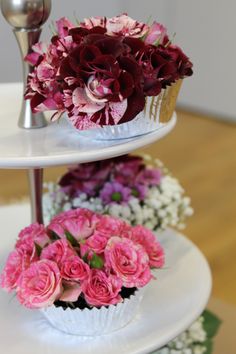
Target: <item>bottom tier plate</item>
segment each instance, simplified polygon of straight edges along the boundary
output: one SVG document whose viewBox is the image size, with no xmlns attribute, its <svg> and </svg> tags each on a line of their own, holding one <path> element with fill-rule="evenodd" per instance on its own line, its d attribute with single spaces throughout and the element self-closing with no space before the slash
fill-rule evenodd
<svg viewBox="0 0 236 354">
<path fill-rule="evenodd" d="M 64 334 L 51 327 L 38 311 L 25 309 L 19 305 L 14 297 L 0 290 L 0 346 L 1 352 L 12 354 L 40 354 L 44 353 L 51 354 L 95 354 L 138 354 L 149 353 L 163 346 L 183 331 L 201 314 L 207 303 L 211 288 L 211 274 L 206 260 L 197 247 L 185 237 L 172 230 L 167 230 L 158 236 L 164 247 L 166 254 L 166 268 L 157 273 L 157 280 L 152 282 L 148 287 L 139 312 L 135 319 L 124 328 L 111 334 L 98 337 L 77 337 Z M 0 208 L 1 235 L 0 254 L 1 269 L 9 251 L 12 247 L 16 238 L 18 230 L 29 223 L 29 205 L 16 205 Z"/>
</svg>

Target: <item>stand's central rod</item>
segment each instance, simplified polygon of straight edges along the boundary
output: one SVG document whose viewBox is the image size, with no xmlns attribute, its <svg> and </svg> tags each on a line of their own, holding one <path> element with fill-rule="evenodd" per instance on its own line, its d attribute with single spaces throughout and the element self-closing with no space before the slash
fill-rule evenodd
<svg viewBox="0 0 236 354">
<path fill-rule="evenodd" d="M 43 224 L 43 218 L 42 199 L 43 179 L 43 169 L 30 169 L 28 172 L 29 186 L 30 190 L 31 208 L 31 221 L 33 222 L 37 222 L 41 224 Z"/>
</svg>

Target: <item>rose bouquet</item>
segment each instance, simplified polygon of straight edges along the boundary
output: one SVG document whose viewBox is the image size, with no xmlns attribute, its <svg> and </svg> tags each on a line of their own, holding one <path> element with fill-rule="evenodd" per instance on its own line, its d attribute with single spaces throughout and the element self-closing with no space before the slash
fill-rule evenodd
<svg viewBox="0 0 236 354">
<path fill-rule="evenodd" d="M 113 18 L 99 17 L 86 19 L 77 26 L 65 18 L 60 19 L 56 23 L 55 33 L 49 45 L 39 43 L 33 47 L 33 51 L 26 58 L 34 67 L 33 72 L 29 75 L 28 86 L 25 97 L 31 100 L 31 107 L 34 112 L 49 110 L 56 110 L 52 119 L 58 119 L 65 111 L 70 121 L 76 129 L 81 130 L 93 129 L 108 126 L 120 126 L 117 131 L 113 129 L 108 130 L 108 137 L 122 137 L 119 133 L 125 133 L 127 126 L 121 124 L 134 121 L 141 111 L 146 118 L 145 124 L 142 119 L 137 128 L 141 131 L 136 131 L 134 125 L 129 126 L 127 136 L 145 132 L 145 125 L 150 130 L 155 129 L 148 124 L 155 123 L 154 127 L 157 128 L 158 120 L 168 120 L 172 115 L 181 80 L 186 77 L 192 75 L 192 64 L 180 48 L 172 43 L 167 34 L 166 27 L 156 22 L 149 25 L 136 21 L 124 14 Z M 121 125 L 125 128 L 122 132 Z"/>
<path fill-rule="evenodd" d="M 183 228 L 185 219 L 193 213 L 190 203 L 190 198 L 184 195 L 184 190 L 176 179 L 170 175 L 170 174 L 158 160 L 153 160 L 147 155 L 144 157 L 127 155 L 120 157 L 102 161 L 83 164 L 70 168 L 68 172 L 62 176 L 57 184 L 51 183 L 45 185 L 47 191 L 44 195 L 44 208 L 45 218 L 49 220 L 58 213 L 62 211 L 79 207 L 87 208 L 100 213 L 108 214 L 112 216 L 121 218 L 133 225 L 141 224 L 147 227 L 153 231 L 164 229 L 169 226 L 172 227 Z"/>
<path fill-rule="evenodd" d="M 0 279 L 1 286 L 9 292 L 15 291 L 17 298 L 21 304 L 30 309 L 41 309 L 53 326 L 65 332 L 74 334 L 87 335 L 106 333 L 126 325 L 134 316 L 142 297 L 142 289 L 154 278 L 150 270 L 163 267 L 164 261 L 164 251 L 152 232 L 141 226 L 132 227 L 123 221 L 109 216 L 104 216 L 85 209 L 77 209 L 59 214 L 50 223 L 47 227 L 36 223 L 27 227 L 20 232 L 13 251 L 9 255 Z"/>
</svg>

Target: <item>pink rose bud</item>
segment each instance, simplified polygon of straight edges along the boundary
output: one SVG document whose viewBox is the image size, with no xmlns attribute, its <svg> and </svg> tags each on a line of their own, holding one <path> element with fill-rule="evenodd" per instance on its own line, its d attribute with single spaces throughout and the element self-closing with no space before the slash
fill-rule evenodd
<svg viewBox="0 0 236 354">
<path fill-rule="evenodd" d="M 80 283 L 75 282 L 71 281 L 66 281 L 64 279 L 62 283 L 63 287 L 63 291 L 59 299 L 60 301 L 69 302 L 76 302 L 78 299 L 82 291 L 80 284 Z"/>
<path fill-rule="evenodd" d="M 25 306 L 29 308 L 41 308 L 50 306 L 59 298 L 62 291 L 61 278 L 59 269 L 56 263 L 49 260 L 41 260 L 31 264 L 29 268 L 23 272 L 18 280 L 17 285 L 17 297 L 20 303 Z"/>
<path fill-rule="evenodd" d="M 152 26 L 151 26 L 145 39 L 145 43 L 148 44 L 162 44 L 165 37 L 167 33 L 167 29 L 161 24 L 156 22 L 153 22 Z"/>
</svg>

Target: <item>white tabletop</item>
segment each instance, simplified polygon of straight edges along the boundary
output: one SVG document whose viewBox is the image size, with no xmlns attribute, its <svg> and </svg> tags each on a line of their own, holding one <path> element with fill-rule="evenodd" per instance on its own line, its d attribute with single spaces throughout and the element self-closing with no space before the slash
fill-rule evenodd
<svg viewBox="0 0 236 354">
<path fill-rule="evenodd" d="M 176 122 L 176 115 L 174 115 L 169 123 L 154 132 L 141 136 L 129 139 L 106 141 L 92 141 L 88 138 L 82 137 L 71 126 L 67 121 L 62 119 L 58 122 L 52 123 L 50 121 L 48 126 L 40 129 L 28 130 L 21 129 L 17 127 L 18 116 L 20 109 L 22 93 L 22 86 L 18 83 L 0 84 L 0 168 L 32 168 L 71 164 L 99 160 L 121 155 L 128 153 L 136 149 L 152 143 L 169 133 L 173 128 Z"/>
</svg>

